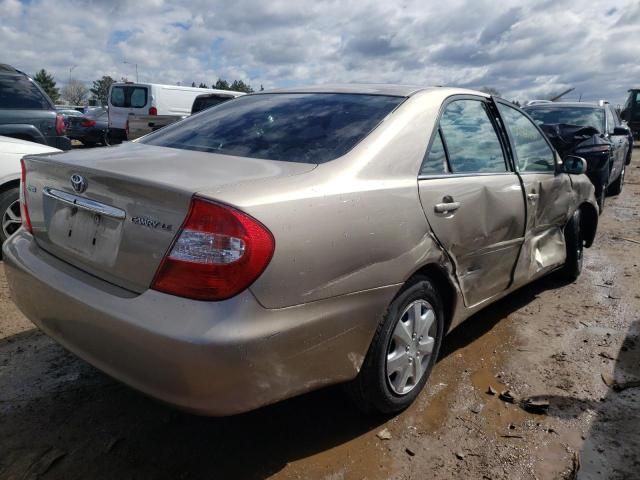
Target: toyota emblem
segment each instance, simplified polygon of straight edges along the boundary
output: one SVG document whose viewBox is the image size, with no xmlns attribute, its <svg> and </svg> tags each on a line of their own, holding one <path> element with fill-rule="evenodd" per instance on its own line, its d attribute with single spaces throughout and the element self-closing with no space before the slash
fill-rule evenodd
<svg viewBox="0 0 640 480">
<path fill-rule="evenodd" d="M 77 193 L 83 193 L 87 188 L 87 182 L 85 178 L 81 175 L 77 174 L 73 174 L 70 179 L 73 190 Z"/>
</svg>

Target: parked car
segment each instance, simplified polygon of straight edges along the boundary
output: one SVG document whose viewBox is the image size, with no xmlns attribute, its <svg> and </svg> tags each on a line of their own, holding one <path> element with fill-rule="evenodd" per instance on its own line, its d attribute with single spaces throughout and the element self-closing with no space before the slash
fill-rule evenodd
<svg viewBox="0 0 640 480">
<path fill-rule="evenodd" d="M 630 89 L 628 92 L 628 96 L 621 113 L 621 118 L 627 122 L 633 134 L 634 138 L 640 140 L 640 89 Z"/>
<path fill-rule="evenodd" d="M 111 143 L 117 143 L 127 139 L 132 140 L 190 115 L 193 103 L 197 96 L 203 94 L 242 94 L 241 92 L 180 86 L 142 83 L 114 83 L 110 89 L 108 104 L 109 110 L 109 128 L 108 135 Z"/>
<path fill-rule="evenodd" d="M 594 185 L 599 207 L 603 210 L 606 194 L 619 195 L 623 189 L 626 166 L 630 161 L 632 147 L 629 140 L 629 131 L 622 124 L 615 110 L 607 103 L 552 102 L 529 105 L 523 108 L 543 129 L 561 156 L 577 155 L 587 159 L 587 175 Z"/>
<path fill-rule="evenodd" d="M 217 415 L 235 414 L 333 383 L 348 382 L 353 399 L 366 411 L 393 413 L 409 406 L 426 383 L 446 333 L 476 311 L 541 276 L 556 271 L 573 280 L 581 273 L 584 248 L 593 244 L 598 218 L 593 186 L 585 175 L 586 161 L 576 157 L 559 158 L 539 128 L 518 107 L 480 92 L 461 89 L 347 85 L 283 90 L 244 96 L 169 126 L 142 139 L 105 150 L 75 151 L 52 157 L 25 157 L 25 227 L 4 245 L 5 269 L 13 300 L 31 321 L 72 351 L 122 381 L 154 397 L 195 412 Z"/>
<path fill-rule="evenodd" d="M 65 136 L 64 120 L 62 115 L 57 112 L 51 100 L 41 88 L 29 77 L 24 73 L 6 64 L 0 64 L 0 135 L 17 138 L 66 150 L 71 148 L 70 140 Z"/>
<path fill-rule="evenodd" d="M 78 116 L 69 117 L 69 123 L 67 127 L 67 134 L 70 138 L 81 142 L 88 147 L 92 147 L 100 143 L 107 145 L 106 135 L 108 126 L 108 109 L 96 108 L 98 109 L 92 109 L 85 113 Z"/>
<path fill-rule="evenodd" d="M 195 99 L 192 106 L 191 110 L 191 114 L 194 114 L 206 109 L 210 108 L 242 95 L 245 95 L 241 92 L 226 92 L 224 93 L 213 93 L 198 95 Z"/>
<path fill-rule="evenodd" d="M 65 133 L 69 136 L 67 130 L 69 126 L 69 122 L 71 118 L 78 118 L 83 116 L 83 113 L 77 110 L 68 108 L 58 108 L 57 106 L 56 110 L 59 114 L 63 116 L 63 120 L 65 128 Z"/>
<path fill-rule="evenodd" d="M 52 147 L 15 138 L 0 136 L 0 217 L 1 221 L 0 238 L 0 244 L 19 229 L 21 225 L 21 214 L 19 202 L 20 166 L 20 160 L 24 155 L 58 152 L 62 151 Z"/>
</svg>

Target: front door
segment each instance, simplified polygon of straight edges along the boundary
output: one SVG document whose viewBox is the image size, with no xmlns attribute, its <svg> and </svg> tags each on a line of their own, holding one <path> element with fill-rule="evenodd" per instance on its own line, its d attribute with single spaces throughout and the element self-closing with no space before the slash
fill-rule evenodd
<svg viewBox="0 0 640 480">
<path fill-rule="evenodd" d="M 525 192 L 527 216 L 525 238 L 520 261 L 516 270 L 514 283 L 519 285 L 564 263 L 566 256 L 563 231 L 572 202 L 573 194 L 570 178 L 567 174 L 558 173 L 556 166 L 556 154 L 537 126 L 525 114 L 505 103 L 497 102 L 498 108 L 509 135 L 516 167 Z"/>
<path fill-rule="evenodd" d="M 511 169 L 491 115 L 491 105 L 487 100 L 479 97 L 455 98 L 446 105 L 422 166 L 419 179 L 420 197 L 425 214 L 436 237 L 446 250 L 454 263 L 457 278 L 467 306 L 475 305 L 504 291 L 511 283 L 513 270 L 522 244 L 525 225 L 525 209 L 520 180 Z"/>
</svg>

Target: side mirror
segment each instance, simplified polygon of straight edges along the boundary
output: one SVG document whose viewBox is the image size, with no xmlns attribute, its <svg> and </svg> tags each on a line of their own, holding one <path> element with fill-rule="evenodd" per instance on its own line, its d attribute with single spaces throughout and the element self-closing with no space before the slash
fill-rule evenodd
<svg viewBox="0 0 640 480">
<path fill-rule="evenodd" d="M 565 173 L 577 175 L 586 173 L 587 169 L 587 163 L 585 159 L 581 157 L 569 155 L 564 158 L 563 163 L 563 170 Z"/>
<path fill-rule="evenodd" d="M 620 112 L 620 116 L 622 120 L 628 121 L 627 115 L 628 111 L 629 110 L 625 109 Z"/>
<path fill-rule="evenodd" d="M 627 136 L 629 133 L 628 129 L 624 127 L 620 126 L 615 126 L 611 134 L 613 136 Z"/>
</svg>

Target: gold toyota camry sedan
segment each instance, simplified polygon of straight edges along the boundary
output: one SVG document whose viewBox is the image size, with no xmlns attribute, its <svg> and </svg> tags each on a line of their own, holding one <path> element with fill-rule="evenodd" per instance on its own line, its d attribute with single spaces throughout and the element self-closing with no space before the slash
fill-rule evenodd
<svg viewBox="0 0 640 480">
<path fill-rule="evenodd" d="M 523 111 L 505 101 L 471 90 L 386 85 L 347 85 L 278 90 L 239 97 L 130 143 L 108 148 L 29 156 L 22 160 L 22 226 L 2 247 L 12 297 L 27 317 L 69 350 L 121 381 L 153 397 L 191 411 L 215 416 L 240 413 L 330 384 L 345 382 L 356 403 L 366 411 L 392 413 L 407 407 L 425 386 L 447 332 L 478 310 L 539 277 L 555 271 L 574 280 L 582 269 L 583 249 L 593 242 L 599 217 L 593 187 L 584 173 L 585 161 L 577 156 L 560 159 L 540 130 Z"/>
</svg>

